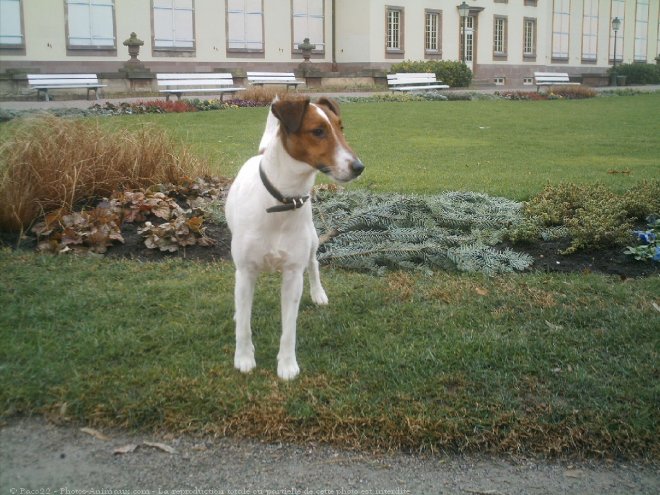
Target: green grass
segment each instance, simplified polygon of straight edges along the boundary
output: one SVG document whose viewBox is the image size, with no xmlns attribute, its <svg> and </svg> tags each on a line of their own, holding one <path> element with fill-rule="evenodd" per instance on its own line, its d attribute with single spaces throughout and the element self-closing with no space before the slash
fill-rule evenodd
<svg viewBox="0 0 660 495">
<path fill-rule="evenodd" d="M 302 375 L 292 383 L 279 382 L 275 374 L 279 329 L 279 278 L 262 276 L 255 300 L 254 329 L 258 370 L 246 376 L 233 370 L 233 268 L 227 261 L 211 265 L 186 261 L 159 263 L 45 256 L 0 250 L 0 415 L 37 414 L 106 426 L 248 436 L 273 441 L 315 441 L 366 449 L 408 449 L 655 459 L 659 458 L 658 311 L 659 277 L 631 280 L 592 274 L 557 275 L 535 274 L 489 277 L 438 273 L 430 278 L 395 272 L 381 278 L 324 268 L 323 277 L 331 305 L 319 309 L 305 294 L 301 306 L 297 348 Z M 521 199 L 541 190 L 547 181 L 603 182 L 619 191 L 644 178 L 658 177 L 658 95 L 576 101 L 343 104 L 348 139 L 369 167 L 358 187 L 424 193 L 467 188 Z M 264 124 L 264 109 L 242 109 L 207 113 L 107 119 L 108 126 L 130 126 L 143 121 L 163 126 L 217 163 L 217 171 L 231 176 L 256 147 Z M 632 170 L 630 175 L 606 174 L 609 168 Z"/>
<path fill-rule="evenodd" d="M 253 314 L 258 371 L 246 376 L 233 370 L 232 265 L 182 262 L 144 263 L 16 254 L 2 251 L 0 258 L 5 287 L 0 296 L 3 311 L 0 386 L 0 401 L 4 415 L 44 412 L 108 426 L 246 435 L 268 440 L 325 441 L 352 447 L 605 456 L 657 456 L 658 356 L 657 314 L 651 303 L 660 291 L 658 278 L 626 281 L 595 275 L 552 276 L 543 274 L 493 278 L 439 274 L 419 279 L 401 272 L 380 278 L 326 269 L 323 277 L 332 304 L 318 309 L 306 294 L 301 304 L 298 350 L 302 376 L 291 384 L 278 381 L 275 371 L 279 331 L 278 277 L 262 277 Z"/>
<path fill-rule="evenodd" d="M 660 118 L 660 93 L 629 97 L 605 97 L 573 101 L 506 101 L 370 103 L 345 103 L 342 107 L 347 139 L 368 168 L 356 187 L 372 187 L 379 191 L 434 193 L 451 190 L 468 190 L 526 200 L 547 184 L 565 181 L 588 183 L 600 181 L 619 193 L 643 178 L 660 178 Z M 154 122 L 169 129 L 202 156 L 209 158 L 218 173 L 232 177 L 248 156 L 255 154 L 265 122 L 266 108 L 255 108 L 215 112 L 112 119 L 114 125 L 131 125 L 138 121 Z M 611 174 L 610 171 L 629 171 L 629 174 Z"/>
</svg>

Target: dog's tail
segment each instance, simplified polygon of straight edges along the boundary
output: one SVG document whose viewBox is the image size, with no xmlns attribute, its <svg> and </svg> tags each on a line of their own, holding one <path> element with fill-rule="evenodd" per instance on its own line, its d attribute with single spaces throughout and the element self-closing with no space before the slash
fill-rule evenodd
<svg viewBox="0 0 660 495">
<path fill-rule="evenodd" d="M 266 149 L 273 139 L 277 136 L 279 129 L 279 121 L 272 111 L 272 104 L 270 105 L 265 130 L 260 142 L 259 147 L 259 154 L 263 154 Z M 277 95 L 271 103 L 275 103 L 280 99 Z"/>
</svg>

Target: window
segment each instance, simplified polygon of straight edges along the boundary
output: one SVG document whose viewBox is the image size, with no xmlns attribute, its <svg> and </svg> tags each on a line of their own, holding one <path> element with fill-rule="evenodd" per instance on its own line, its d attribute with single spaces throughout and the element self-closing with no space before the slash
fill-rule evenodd
<svg viewBox="0 0 660 495">
<path fill-rule="evenodd" d="M 7 48 L 19 48 L 24 46 L 24 41 L 22 25 L 22 13 L 20 0 L 0 0 L 0 47 Z"/>
<path fill-rule="evenodd" d="M 525 18 L 523 25 L 523 57 L 528 58 L 536 58 L 536 19 L 529 18 Z"/>
<path fill-rule="evenodd" d="M 624 36 L 625 20 L 624 16 L 625 12 L 625 0 L 612 0 L 611 5 L 611 12 L 610 25 L 607 27 L 610 34 L 609 53 L 609 59 L 611 63 L 614 59 L 614 44 L 615 34 L 611 27 L 611 20 L 617 17 L 621 20 L 621 26 L 616 36 L 617 41 L 616 48 L 616 60 L 619 62 L 623 60 L 624 44 Z"/>
<path fill-rule="evenodd" d="M 501 57 L 507 55 L 507 42 L 506 44 L 507 36 L 507 18 L 505 17 L 496 16 L 494 19 L 494 28 L 493 51 L 495 57 Z"/>
<path fill-rule="evenodd" d="M 154 47 L 157 49 L 194 49 L 193 6 L 193 0 L 153 0 Z"/>
<path fill-rule="evenodd" d="M 570 5 L 570 0 L 554 0 L 553 9 L 552 42 L 552 58 L 566 60 L 569 56 L 569 37 Z"/>
<path fill-rule="evenodd" d="M 263 9 L 262 0 L 227 0 L 227 47 L 228 51 L 250 52 L 264 52 L 263 21 Z"/>
<path fill-rule="evenodd" d="M 639 62 L 645 62 L 647 57 L 648 22 L 649 20 L 649 0 L 638 0 L 637 4 L 635 30 L 634 61 Z"/>
<path fill-rule="evenodd" d="M 425 54 L 441 54 L 441 11 L 435 11 L 427 10 L 425 13 Z"/>
<path fill-rule="evenodd" d="M 403 52 L 403 8 L 397 7 L 388 7 L 386 11 L 386 52 Z"/>
<path fill-rule="evenodd" d="M 584 0 L 583 13 L 582 40 L 582 60 L 586 62 L 595 62 L 597 58 L 598 25 L 599 5 L 599 0 Z"/>
<path fill-rule="evenodd" d="M 67 39 L 69 47 L 82 48 L 115 48 L 114 23 L 114 5 L 113 0 L 67 0 L 66 4 L 67 10 Z"/>
<path fill-rule="evenodd" d="M 305 38 L 309 38 L 311 44 L 317 45 L 314 52 L 319 53 L 323 53 L 325 48 L 324 35 L 324 0 L 293 0 L 293 8 L 292 12 L 293 20 L 293 50 L 299 52 L 298 45 L 302 43 Z"/>
<path fill-rule="evenodd" d="M 464 23 L 464 36 L 461 36 L 460 45 L 462 55 L 463 54 L 465 62 L 469 63 L 473 62 L 474 33 L 475 17 L 473 16 L 466 16 Z"/>
</svg>

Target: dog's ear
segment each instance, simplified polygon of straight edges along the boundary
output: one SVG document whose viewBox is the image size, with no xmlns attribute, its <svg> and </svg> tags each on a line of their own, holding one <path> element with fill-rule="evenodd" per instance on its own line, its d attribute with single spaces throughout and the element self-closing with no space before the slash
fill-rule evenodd
<svg viewBox="0 0 660 495">
<path fill-rule="evenodd" d="M 333 113 L 339 117 L 340 116 L 340 112 L 338 103 L 333 99 L 325 97 L 320 97 L 316 103 L 327 108 Z"/>
<path fill-rule="evenodd" d="M 309 97 L 304 97 L 300 98 L 288 98 L 277 101 L 274 102 L 271 107 L 271 111 L 280 121 L 287 133 L 294 133 L 298 131 L 302 124 L 303 118 L 310 102 Z"/>
</svg>

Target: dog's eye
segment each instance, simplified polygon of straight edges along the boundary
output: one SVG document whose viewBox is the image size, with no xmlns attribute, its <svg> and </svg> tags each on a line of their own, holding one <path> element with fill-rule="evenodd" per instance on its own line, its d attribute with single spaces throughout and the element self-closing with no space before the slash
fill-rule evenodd
<svg viewBox="0 0 660 495">
<path fill-rule="evenodd" d="M 326 133 L 324 128 L 316 128 L 311 131 L 314 136 L 320 138 L 321 138 L 325 137 Z"/>
</svg>

